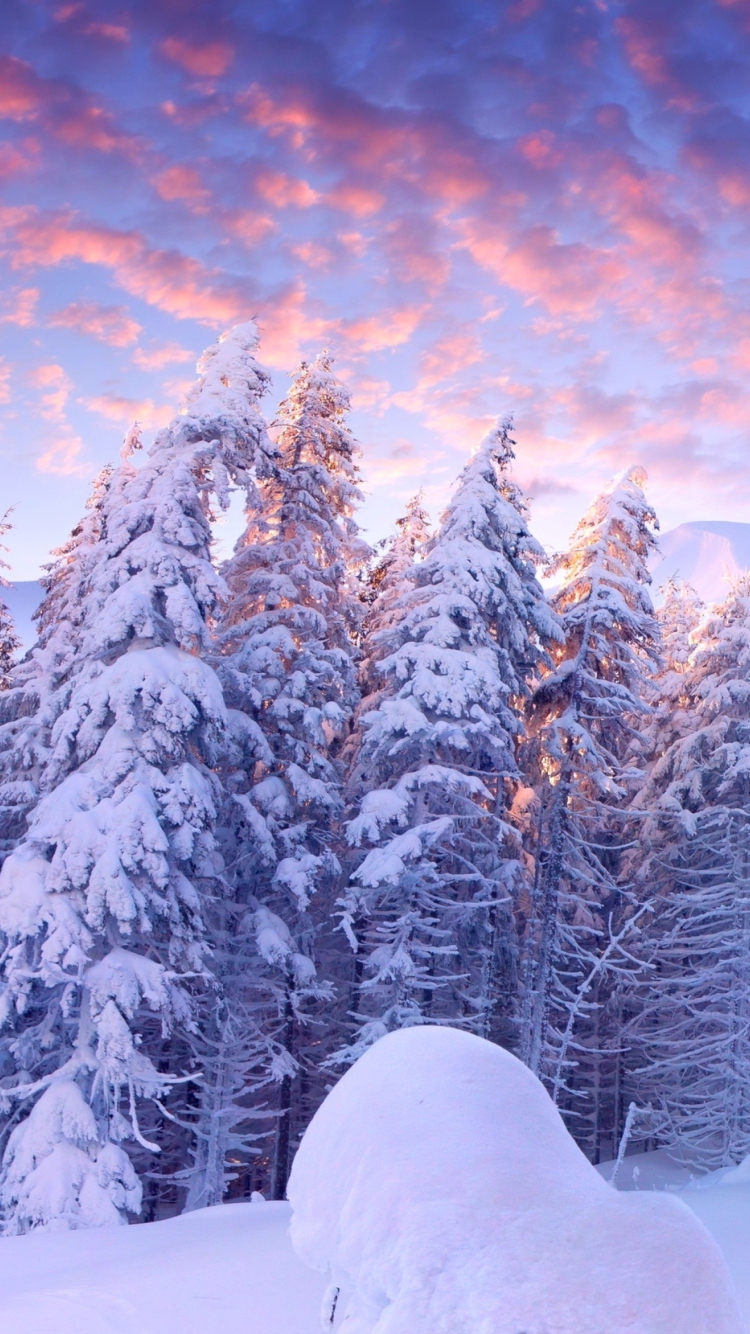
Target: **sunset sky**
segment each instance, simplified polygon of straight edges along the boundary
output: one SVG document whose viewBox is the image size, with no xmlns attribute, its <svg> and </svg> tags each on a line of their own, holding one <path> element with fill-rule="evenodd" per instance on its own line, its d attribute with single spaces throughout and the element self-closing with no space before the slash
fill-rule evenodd
<svg viewBox="0 0 750 1334">
<path fill-rule="evenodd" d="M 750 0 L 454 0 L 123 0 L 123 4 L 2 0 L 0 82 L 3 276 L 0 318 L 2 505 L 14 504 L 13 577 L 28 580 L 77 520 L 94 474 L 111 458 L 134 417 L 152 430 L 174 415 L 201 349 L 228 325 L 256 314 L 262 333 L 261 361 L 275 373 L 271 413 L 298 359 L 328 345 L 352 394 L 365 474 L 369 536 L 380 537 L 419 485 L 436 513 L 464 459 L 498 413 L 516 417 L 519 478 L 533 498 L 533 528 L 547 545 L 559 546 L 601 482 L 631 461 L 645 464 L 664 529 L 689 518 L 750 520 L 750 470 L 747 462 L 750 350 Z"/>
</svg>

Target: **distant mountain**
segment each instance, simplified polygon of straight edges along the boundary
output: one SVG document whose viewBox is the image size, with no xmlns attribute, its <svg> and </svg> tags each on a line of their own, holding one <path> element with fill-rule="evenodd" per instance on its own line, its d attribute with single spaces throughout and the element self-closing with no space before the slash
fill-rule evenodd
<svg viewBox="0 0 750 1334">
<path fill-rule="evenodd" d="M 728 581 L 744 570 L 750 569 L 750 523 L 715 521 L 693 521 L 682 524 L 660 536 L 660 554 L 652 564 L 653 589 L 658 601 L 658 589 L 672 577 L 677 577 L 690 583 L 706 603 L 722 600 L 726 593 Z"/>
<path fill-rule="evenodd" d="M 31 618 L 43 598 L 43 590 L 39 582 L 35 581 L 13 583 L 6 587 L 0 587 L 0 597 L 5 603 L 13 616 L 17 632 L 22 641 L 24 650 L 28 649 L 36 640 L 36 629 Z"/>
</svg>

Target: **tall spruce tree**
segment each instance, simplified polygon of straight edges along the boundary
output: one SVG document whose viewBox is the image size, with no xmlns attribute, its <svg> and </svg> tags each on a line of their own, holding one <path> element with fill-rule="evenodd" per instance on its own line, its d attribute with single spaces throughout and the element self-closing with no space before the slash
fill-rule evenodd
<svg viewBox="0 0 750 1334">
<path fill-rule="evenodd" d="M 300 367 L 274 424 L 279 456 L 277 471 L 263 485 L 260 508 L 249 513 L 247 527 L 225 572 L 231 596 L 218 631 L 219 670 L 234 730 L 236 754 L 224 777 L 231 798 L 224 838 L 235 891 L 234 909 L 245 926 L 227 963 L 234 1004 L 252 1004 L 246 981 L 265 988 L 265 1012 L 253 1011 L 262 1033 L 256 1079 L 276 1084 L 276 1119 L 268 1181 L 273 1198 L 284 1198 L 292 1144 L 323 1092 L 320 1074 L 322 1003 L 331 999 L 330 980 L 316 968 L 317 939 L 330 918 L 331 898 L 338 874 L 335 831 L 341 815 L 343 766 L 338 758 L 358 699 L 354 639 L 360 613 L 354 569 L 367 555 L 352 515 L 359 501 L 356 445 L 347 423 L 349 396 L 332 372 L 330 354 L 324 353 Z"/>
<path fill-rule="evenodd" d="M 669 640 L 683 643 L 667 684 L 661 727 L 653 738 L 651 768 L 638 800 L 647 815 L 635 857 L 640 881 L 649 888 L 653 909 L 641 948 L 644 981 L 633 997 L 631 1080 L 637 1105 L 652 1110 L 651 1123 L 660 1141 L 694 1165 L 709 1169 L 736 1163 L 750 1152 L 750 733 L 747 720 L 750 701 L 750 577 L 742 575 L 719 607 L 711 608 L 691 635 L 690 657 L 683 661 L 685 632 L 696 615 L 695 599 L 684 592 L 670 610 Z"/>
<path fill-rule="evenodd" d="M 353 1059 L 384 1031 L 416 1023 L 446 1019 L 466 1023 L 487 1037 L 507 1040 L 515 986 L 516 946 L 513 918 L 522 872 L 518 837 L 507 816 L 518 774 L 514 750 L 522 730 L 520 711 L 531 676 L 545 659 L 544 645 L 559 633 L 534 572 L 543 551 L 529 534 L 519 492 L 505 472 L 515 455 L 508 424 L 495 428 L 464 470 L 452 502 L 377 636 L 378 667 L 383 683 L 375 708 L 361 716 L 363 732 L 359 762 L 367 786 L 347 830 L 350 846 L 374 845 L 355 869 L 340 907 L 351 945 L 363 962 L 354 1032 L 339 1059 Z"/>
<path fill-rule="evenodd" d="M 429 519 L 424 507 L 421 490 L 408 502 L 404 515 L 396 521 L 394 534 L 383 542 L 383 546 L 369 570 L 366 599 L 368 608 L 363 625 L 362 655 L 359 674 L 363 695 L 363 703 L 375 703 L 378 692 L 383 689 L 384 683 L 378 668 L 379 658 L 385 655 L 386 650 L 381 650 L 382 639 L 402 613 L 401 600 L 412 585 L 416 567 L 429 537 Z"/>
<path fill-rule="evenodd" d="M 101 508 L 113 470 L 107 465 L 96 479 L 87 503 L 87 511 L 65 544 L 53 553 L 55 559 L 46 566 L 41 582 L 46 594 L 34 617 L 37 627 L 37 641 L 33 648 L 7 672 L 5 693 L 0 698 L 0 858 L 13 849 L 25 831 L 27 816 L 39 799 L 42 774 L 51 752 L 51 730 L 69 700 L 85 607 L 88 570 L 101 534 Z"/>
<path fill-rule="evenodd" d="M 552 601 L 563 629 L 564 642 L 553 650 L 554 665 L 535 688 L 528 710 L 530 736 L 525 755 L 526 769 L 538 797 L 527 840 L 536 864 L 524 938 L 520 1054 L 532 1069 L 546 1079 L 581 1144 L 597 1161 L 603 1139 L 615 1135 L 620 1121 L 618 1023 L 606 1008 L 620 971 L 626 966 L 632 901 L 619 881 L 629 803 L 640 774 L 631 756 L 647 710 L 648 679 L 657 662 L 657 628 L 649 595 L 648 559 L 655 546 L 655 516 L 642 491 L 643 471 L 632 467 L 599 496 L 577 527 L 567 552 L 555 560 L 550 570 L 562 579 Z"/>
<path fill-rule="evenodd" d="M 92 540 L 52 586 L 56 618 L 76 626 L 75 649 L 67 670 L 40 780 L 41 795 L 22 838 L 2 867 L 0 926 L 5 941 L 0 1009 L 10 1070 L 1 1085 L 8 1116 L 0 1188 L 5 1232 L 116 1223 L 141 1207 L 141 1186 L 123 1142 L 149 1154 L 158 1148 L 143 1130 L 142 1105 L 174 1096 L 176 1072 L 151 1059 L 163 1033 L 190 1038 L 197 994 L 210 983 L 202 901 L 217 892 L 223 869 L 213 833 L 221 793 L 212 769 L 226 734 L 226 714 L 217 677 L 200 655 L 208 646 L 207 620 L 216 615 L 223 586 L 210 561 L 210 503 L 226 503 L 231 483 L 250 489 L 273 453 L 256 405 L 268 379 L 255 362 L 256 330 L 244 324 L 210 347 L 199 364 L 200 378 L 182 413 L 157 437 L 148 459 L 138 470 L 126 456 L 99 494 Z M 80 616 L 67 605 L 71 596 L 82 600 Z"/>
<path fill-rule="evenodd" d="M 389 654 L 388 635 L 404 612 L 404 595 L 413 587 L 417 565 L 423 554 L 429 535 L 429 521 L 421 491 L 408 502 L 404 515 L 396 521 L 394 533 L 375 548 L 369 567 L 366 571 L 361 596 L 366 608 L 362 623 L 360 657 L 358 675 L 361 698 L 357 707 L 354 726 L 345 747 L 349 800 L 361 795 L 362 776 L 359 763 L 359 755 L 363 732 L 359 724 L 360 716 L 375 709 L 393 683 L 380 672 L 380 661 Z"/>
<path fill-rule="evenodd" d="M 10 674 L 17 652 L 21 645 L 13 623 L 13 619 L 5 602 L 0 597 L 0 691 L 8 690 L 10 682 Z M 10 530 L 9 510 L 0 519 L 0 551 L 8 551 L 2 540 Z M 0 571 L 9 568 L 8 563 L 0 557 Z M 0 572 L 0 588 L 7 587 L 7 581 Z"/>
</svg>

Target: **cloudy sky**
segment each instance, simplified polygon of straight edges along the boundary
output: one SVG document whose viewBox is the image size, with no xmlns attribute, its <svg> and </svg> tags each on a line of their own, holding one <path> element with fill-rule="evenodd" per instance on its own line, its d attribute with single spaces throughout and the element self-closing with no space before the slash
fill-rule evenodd
<svg viewBox="0 0 750 1334">
<path fill-rule="evenodd" d="M 143 0 L 2 0 L 0 83 L 3 277 L 0 316 L 2 503 L 15 505 L 14 576 L 29 579 L 78 518 L 93 474 L 112 456 L 133 417 L 152 430 L 171 416 L 192 376 L 196 354 L 225 326 L 255 314 L 263 331 L 262 360 L 273 371 L 276 400 L 299 358 L 328 344 L 352 393 L 368 491 L 366 516 L 371 536 L 379 536 L 419 484 L 437 510 L 462 462 L 497 414 L 514 413 L 520 478 L 533 498 L 534 529 L 551 546 L 559 545 L 599 484 L 630 461 L 644 463 L 664 528 L 689 518 L 750 520 L 749 413 L 750 0 Z"/>
</svg>

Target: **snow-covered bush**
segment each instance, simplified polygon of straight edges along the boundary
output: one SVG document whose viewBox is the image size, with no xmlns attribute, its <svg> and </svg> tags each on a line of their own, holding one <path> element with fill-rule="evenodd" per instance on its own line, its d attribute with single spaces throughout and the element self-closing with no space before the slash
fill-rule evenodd
<svg viewBox="0 0 750 1334">
<path fill-rule="evenodd" d="M 388 1035 L 368 1051 L 335 1086 L 309 1126 L 295 1160 L 289 1184 L 294 1248 L 308 1264 L 328 1274 L 330 1284 L 323 1309 L 323 1327 L 355 1334 L 599 1334 L 741 1334 L 742 1324 L 724 1262 L 713 1240 L 684 1204 L 663 1194 L 617 1194 L 590 1166 L 567 1132 L 546 1091 L 534 1075 L 508 1052 L 472 1035 L 449 1028 L 424 1026 Z"/>
</svg>

